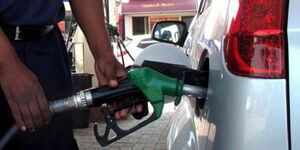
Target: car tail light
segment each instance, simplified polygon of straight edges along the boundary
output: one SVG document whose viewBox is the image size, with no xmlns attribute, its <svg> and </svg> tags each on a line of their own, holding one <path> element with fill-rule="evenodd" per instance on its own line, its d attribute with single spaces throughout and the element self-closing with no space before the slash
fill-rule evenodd
<svg viewBox="0 0 300 150">
<path fill-rule="evenodd" d="M 224 41 L 225 57 L 226 64 L 229 70 L 235 75 L 248 77 L 269 78 L 285 78 L 286 74 L 285 67 L 285 54 L 286 49 L 285 44 L 286 40 L 284 28 L 285 28 L 286 16 L 285 5 L 286 7 L 286 0 L 239 0 L 237 12 L 229 23 L 228 30 Z"/>
</svg>

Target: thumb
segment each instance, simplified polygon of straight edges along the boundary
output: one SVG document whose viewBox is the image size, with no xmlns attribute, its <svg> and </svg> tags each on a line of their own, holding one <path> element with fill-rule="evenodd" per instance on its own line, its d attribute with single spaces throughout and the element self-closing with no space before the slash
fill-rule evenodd
<svg viewBox="0 0 300 150">
<path fill-rule="evenodd" d="M 118 86 L 118 81 L 114 79 L 110 79 L 109 84 L 109 86 L 113 88 Z"/>
</svg>

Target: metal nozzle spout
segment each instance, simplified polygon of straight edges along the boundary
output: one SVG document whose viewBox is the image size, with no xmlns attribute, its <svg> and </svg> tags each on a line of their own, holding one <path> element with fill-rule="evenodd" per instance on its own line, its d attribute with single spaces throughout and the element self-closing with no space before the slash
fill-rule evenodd
<svg viewBox="0 0 300 150">
<path fill-rule="evenodd" d="M 189 95 L 197 97 L 205 97 L 207 94 L 207 89 L 203 87 L 197 86 L 186 84 L 184 84 L 183 89 L 183 95 Z"/>
</svg>

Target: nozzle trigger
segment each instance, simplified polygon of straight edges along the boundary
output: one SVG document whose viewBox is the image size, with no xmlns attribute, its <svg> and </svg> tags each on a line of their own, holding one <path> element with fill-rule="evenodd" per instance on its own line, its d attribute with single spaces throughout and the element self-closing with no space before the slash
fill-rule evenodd
<svg viewBox="0 0 300 150">
<path fill-rule="evenodd" d="M 145 126 L 159 118 L 156 118 L 155 112 L 146 120 L 127 130 L 124 130 L 120 128 L 117 124 L 116 120 L 112 112 L 107 104 L 103 104 L 101 108 L 102 111 L 104 115 L 106 123 L 106 127 L 105 130 L 104 135 L 100 136 L 97 128 L 97 124 L 94 125 L 93 130 L 94 128 L 94 132 L 97 142 L 103 147 L 104 147 L 126 136 Z M 109 134 L 111 130 L 115 132 L 115 136 L 113 137 L 109 137 Z"/>
</svg>

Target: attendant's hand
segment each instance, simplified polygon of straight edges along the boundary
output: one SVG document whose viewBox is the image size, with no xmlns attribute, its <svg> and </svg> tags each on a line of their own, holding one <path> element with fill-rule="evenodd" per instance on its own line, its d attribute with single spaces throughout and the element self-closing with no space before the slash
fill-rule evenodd
<svg viewBox="0 0 300 150">
<path fill-rule="evenodd" d="M 19 128 L 23 131 L 34 130 L 44 124 L 49 122 L 51 119 L 51 113 L 48 105 L 47 100 L 39 83 L 36 77 L 25 65 L 20 62 L 12 62 L 8 64 L 10 65 L 1 66 L 0 71 L 0 84 L 3 91 L 5 95 L 13 116 Z"/>
<path fill-rule="evenodd" d="M 127 76 L 127 74 L 123 66 L 119 63 L 115 57 L 112 52 L 106 52 L 108 53 L 102 54 L 100 55 L 102 56 L 95 60 L 95 71 L 99 82 L 99 86 L 102 86 L 107 85 L 110 87 L 114 88 L 118 86 L 118 82 L 126 78 Z M 122 110 L 115 113 L 115 118 L 117 119 L 121 119 L 127 117 L 127 116 L 130 112 L 130 108 L 126 108 Z M 142 105 L 136 105 L 135 107 L 136 112 L 142 112 Z M 122 105 L 120 102 L 118 103 L 116 103 L 114 107 L 118 107 L 118 106 Z M 123 103 L 126 103 L 126 100 L 124 100 Z"/>
</svg>

